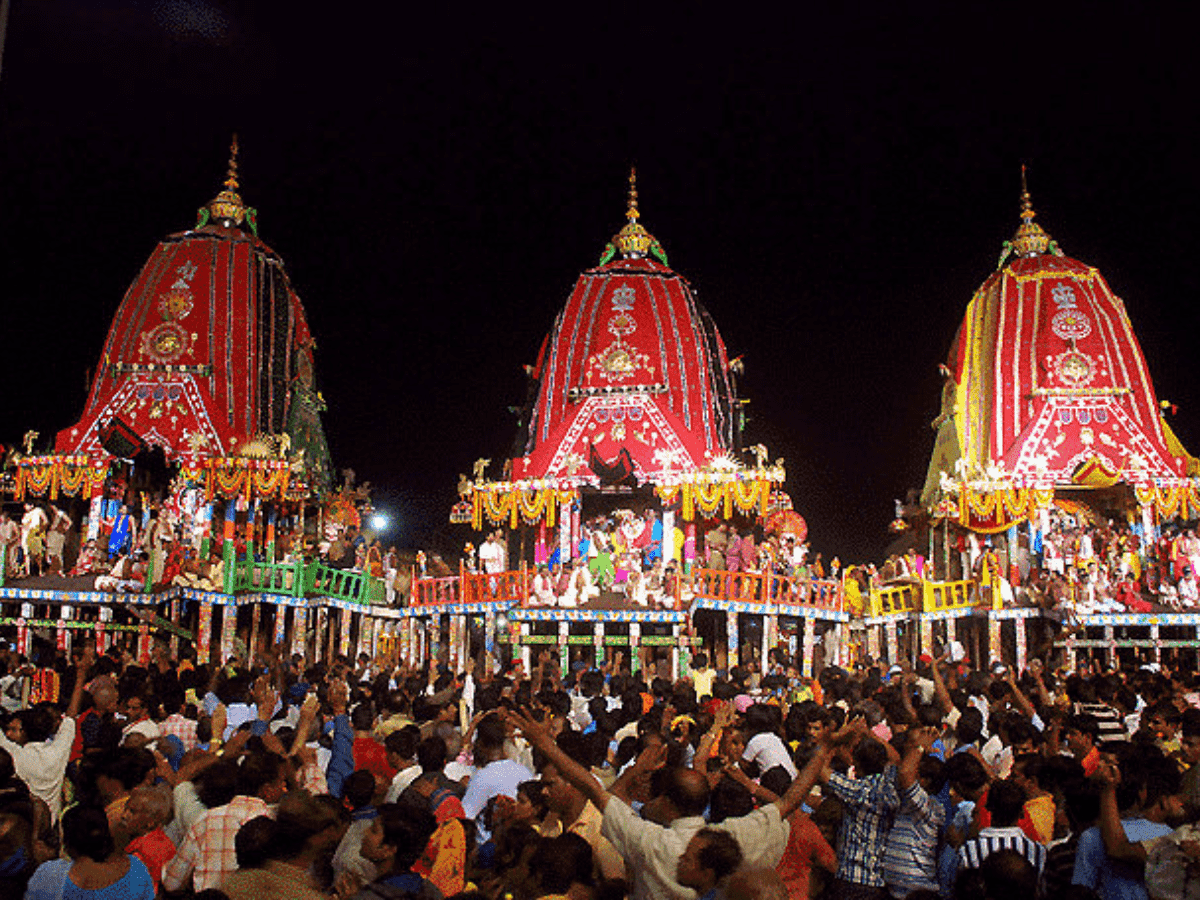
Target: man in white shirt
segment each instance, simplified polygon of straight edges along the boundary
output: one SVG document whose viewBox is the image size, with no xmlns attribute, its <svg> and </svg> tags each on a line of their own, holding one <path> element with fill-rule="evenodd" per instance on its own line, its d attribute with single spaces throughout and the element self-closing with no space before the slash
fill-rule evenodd
<svg viewBox="0 0 1200 900">
<path fill-rule="evenodd" d="M 649 802 L 648 818 L 640 818 L 620 796 L 625 778 L 618 779 L 611 794 L 589 772 L 559 747 L 547 727 L 517 713 L 511 716 L 534 747 L 542 752 L 568 782 L 583 793 L 603 815 L 602 835 L 621 853 L 632 880 L 632 900 L 695 900 L 695 892 L 677 881 L 678 864 L 693 836 L 706 825 L 702 814 L 707 806 L 709 790 L 704 774 L 691 769 L 677 768 L 669 771 L 665 793 Z M 823 743 L 782 798 L 743 817 L 727 818 L 714 828 L 731 833 L 745 855 L 746 865 L 775 867 L 783 856 L 790 830 L 787 819 L 811 790 L 829 759 L 829 747 Z M 665 761 L 666 747 L 662 745 L 645 750 L 630 767 L 630 779 L 648 775 Z"/>
<path fill-rule="evenodd" d="M 12 756 L 17 775 L 28 785 L 32 793 L 45 801 L 51 812 L 52 820 L 57 821 L 62 808 L 62 792 L 65 772 L 76 733 L 75 718 L 79 711 L 87 669 L 95 658 L 94 651 L 89 644 L 75 669 L 75 682 L 66 713 L 61 719 L 48 705 L 41 705 L 20 714 L 17 728 L 0 736 L 0 746 Z"/>
</svg>

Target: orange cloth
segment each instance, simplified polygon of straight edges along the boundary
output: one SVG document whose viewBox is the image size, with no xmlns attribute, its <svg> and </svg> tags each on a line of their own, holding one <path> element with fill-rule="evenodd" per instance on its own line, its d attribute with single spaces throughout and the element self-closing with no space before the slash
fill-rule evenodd
<svg viewBox="0 0 1200 900">
<path fill-rule="evenodd" d="M 799 810 L 789 816 L 790 832 L 784 853 L 777 867 L 777 871 L 784 883 L 790 900 L 807 900 L 810 896 L 812 871 L 814 867 L 820 867 L 830 873 L 836 871 L 838 865 L 836 855 L 820 831 L 812 822 L 809 816 Z"/>
</svg>

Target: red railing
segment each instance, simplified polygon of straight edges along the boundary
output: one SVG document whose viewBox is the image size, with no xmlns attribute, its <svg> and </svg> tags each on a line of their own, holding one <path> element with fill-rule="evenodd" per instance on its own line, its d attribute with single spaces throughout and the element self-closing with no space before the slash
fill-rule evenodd
<svg viewBox="0 0 1200 900">
<path fill-rule="evenodd" d="M 695 599 L 802 606 L 834 611 L 843 610 L 843 594 L 840 580 L 801 578 L 754 572 L 736 572 L 696 569 L 690 579 L 691 592 Z M 458 575 L 438 578 L 414 578 L 412 592 L 414 605 L 427 606 L 455 603 L 501 602 L 527 605 L 532 577 L 526 568 L 518 570 L 494 574 L 462 572 Z M 682 608 L 681 598 L 688 579 L 682 584 L 676 580 L 667 582 L 666 591 L 675 598 L 674 609 Z"/>
</svg>

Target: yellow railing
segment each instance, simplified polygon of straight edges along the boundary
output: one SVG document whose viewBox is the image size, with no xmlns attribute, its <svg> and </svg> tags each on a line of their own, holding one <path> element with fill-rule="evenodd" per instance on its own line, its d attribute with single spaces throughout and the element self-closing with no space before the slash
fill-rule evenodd
<svg viewBox="0 0 1200 900">
<path fill-rule="evenodd" d="M 971 579 L 949 582 L 937 582 L 927 581 L 923 582 L 923 612 L 932 613 L 958 609 L 968 609 L 976 606 L 976 583 Z"/>
</svg>

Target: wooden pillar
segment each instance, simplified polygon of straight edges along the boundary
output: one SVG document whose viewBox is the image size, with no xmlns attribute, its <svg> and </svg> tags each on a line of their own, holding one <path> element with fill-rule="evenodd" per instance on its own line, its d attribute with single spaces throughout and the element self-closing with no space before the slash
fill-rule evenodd
<svg viewBox="0 0 1200 900">
<path fill-rule="evenodd" d="M 520 639 L 519 644 L 520 655 L 524 672 L 527 678 L 532 674 L 531 666 L 531 648 L 529 643 L 530 629 L 530 624 L 527 622 L 521 622 L 519 628 Z"/>
<path fill-rule="evenodd" d="M 1001 620 L 997 617 L 989 610 L 987 619 L 988 627 L 988 636 L 987 659 L 982 662 L 986 663 L 994 659 L 1000 659 L 1002 655 L 1001 630 Z"/>
<path fill-rule="evenodd" d="M 143 619 L 138 623 L 137 653 L 137 657 L 139 665 L 144 667 L 150 665 L 151 653 L 151 639 L 148 620 Z"/>
<path fill-rule="evenodd" d="M 70 631 L 67 627 L 67 622 L 71 619 L 73 611 L 69 604 L 62 604 L 60 608 L 60 614 L 57 625 L 56 638 L 56 645 L 57 649 L 64 651 L 69 659 L 71 646 Z"/>
<path fill-rule="evenodd" d="M 1107 667 L 1112 668 L 1115 664 L 1117 656 L 1116 649 L 1115 633 L 1112 625 L 1104 625 L 1105 651 L 1105 659 Z"/>
<path fill-rule="evenodd" d="M 898 664 L 899 657 L 898 644 L 897 623 L 892 619 L 888 619 L 885 624 L 886 646 L 887 657 L 889 664 Z"/>
<path fill-rule="evenodd" d="M 430 618 L 427 637 L 428 637 L 428 642 L 426 650 L 426 660 L 438 660 L 440 653 L 441 613 L 435 611 Z"/>
<path fill-rule="evenodd" d="M 449 666 L 451 671 L 455 673 L 461 671 L 464 665 L 464 658 L 462 654 L 463 644 L 465 616 L 460 614 L 451 614 L 449 618 L 449 633 L 448 637 L 449 647 Z"/>
<path fill-rule="evenodd" d="M 1074 671 L 1076 667 L 1076 651 L 1074 630 L 1067 632 L 1065 644 L 1065 664 L 1068 670 Z"/>
<path fill-rule="evenodd" d="M 1161 665 L 1162 651 L 1162 647 L 1160 637 L 1160 626 L 1157 624 L 1150 624 L 1150 638 L 1153 643 L 1153 659 L 1154 663 Z"/>
<path fill-rule="evenodd" d="M 313 613 L 314 619 L 313 663 L 326 659 L 326 652 L 325 633 L 328 621 L 328 611 L 324 606 L 318 606 Z"/>
<path fill-rule="evenodd" d="M 352 610 L 345 608 L 340 610 L 340 618 L 341 624 L 339 646 L 339 653 L 347 656 L 350 652 L 350 644 L 351 630 L 354 614 Z"/>
<path fill-rule="evenodd" d="M 957 617 L 950 617 L 946 619 L 946 631 L 947 649 L 950 644 L 958 640 Z"/>
<path fill-rule="evenodd" d="M 485 610 L 484 619 L 484 651 L 486 655 L 494 660 L 496 659 L 496 613 L 494 608 L 490 607 Z"/>
<path fill-rule="evenodd" d="M 268 564 L 274 564 L 276 557 L 275 549 L 276 537 L 277 504 L 268 502 L 266 510 L 265 533 L 264 537 L 265 543 L 265 562 Z"/>
<path fill-rule="evenodd" d="M 220 662 L 223 666 L 232 656 L 234 649 L 234 640 L 236 633 L 237 606 L 231 603 L 222 604 L 222 626 L 220 647 L 222 652 Z"/>
<path fill-rule="evenodd" d="M 573 555 L 571 540 L 571 515 L 572 501 L 565 500 L 560 503 L 559 512 L 558 544 L 560 565 L 567 567 L 572 559 Z"/>
<path fill-rule="evenodd" d="M 286 624 L 288 606 L 277 604 L 274 607 L 273 635 L 272 644 L 281 654 L 288 645 L 286 637 Z"/>
<path fill-rule="evenodd" d="M 598 669 L 603 666 L 605 655 L 604 639 L 605 633 L 604 623 L 601 621 L 595 621 L 593 627 L 594 667 Z"/>
<path fill-rule="evenodd" d="M 172 622 L 180 624 L 183 604 L 180 598 L 176 597 L 170 601 L 168 609 L 168 614 Z M 173 632 L 169 635 L 169 650 L 172 658 L 177 658 L 179 643 L 179 636 Z"/>
<path fill-rule="evenodd" d="M 399 636 L 398 640 L 399 646 L 399 657 L 402 664 L 410 666 L 413 664 L 412 647 L 412 630 L 413 616 L 406 616 L 400 620 Z"/>
<path fill-rule="evenodd" d="M 568 641 L 569 635 L 569 621 L 563 620 L 558 623 L 558 644 L 560 660 L 560 670 L 564 677 L 568 674 L 570 662 L 569 645 Z"/>
<path fill-rule="evenodd" d="M 672 625 L 672 635 L 674 639 L 671 651 L 671 663 L 672 681 L 676 681 L 681 677 L 680 660 L 680 647 L 681 643 L 680 636 L 681 629 L 679 624 Z"/>
<path fill-rule="evenodd" d="M 223 561 L 223 591 L 227 594 L 232 594 L 235 581 L 236 557 L 236 552 L 234 540 L 236 521 L 236 499 L 232 499 L 226 501 L 225 510 L 222 553 Z"/>
<path fill-rule="evenodd" d="M 255 561 L 255 546 L 256 520 L 260 509 L 260 505 L 257 499 L 251 499 L 248 504 L 245 527 L 246 539 L 246 557 L 247 563 L 252 569 Z"/>
<path fill-rule="evenodd" d="M 199 550 L 199 559 L 207 562 L 210 553 L 212 538 L 212 521 L 214 510 L 214 501 L 209 501 L 201 507 L 196 525 L 200 533 Z"/>
<path fill-rule="evenodd" d="M 920 653 L 925 654 L 934 655 L 933 642 L 933 620 L 924 614 L 919 614 L 920 644 Z"/>
<path fill-rule="evenodd" d="M 880 657 L 880 641 L 879 639 L 882 628 L 882 624 L 868 625 L 866 630 L 867 646 L 867 653 L 873 660 L 878 661 Z"/>
<path fill-rule="evenodd" d="M 739 664 L 739 646 L 740 638 L 738 626 L 738 613 L 732 610 L 726 612 L 727 650 L 727 667 L 730 669 Z"/>
<path fill-rule="evenodd" d="M 105 624 L 103 620 L 98 620 L 95 624 L 95 651 L 98 656 L 103 654 L 106 648 Z"/>
<path fill-rule="evenodd" d="M 251 619 L 251 623 L 247 653 L 247 661 L 252 662 L 257 656 L 258 641 L 261 624 L 261 603 L 255 601 L 252 605 Z"/>
<path fill-rule="evenodd" d="M 803 654 L 801 673 L 804 678 L 813 678 L 813 659 L 815 647 L 815 619 L 805 618 L 799 620 L 798 625 L 803 629 L 802 642 Z M 839 662 L 835 659 L 825 661 L 831 665 L 835 665 Z"/>
<path fill-rule="evenodd" d="M 640 623 L 632 621 L 629 625 L 629 650 L 631 673 L 636 675 L 640 668 Z"/>
<path fill-rule="evenodd" d="M 1016 655 L 1016 664 L 1017 674 L 1023 672 L 1026 666 L 1027 652 L 1027 630 L 1025 618 L 1021 617 L 1014 620 L 1015 631 Z"/>
<path fill-rule="evenodd" d="M 308 606 L 296 606 L 293 611 L 292 634 L 292 653 L 307 656 Z"/>
<path fill-rule="evenodd" d="M 197 647 L 197 661 L 202 664 L 210 661 L 211 653 L 212 619 L 213 611 L 211 602 L 201 601 L 198 606 Z"/>
</svg>

